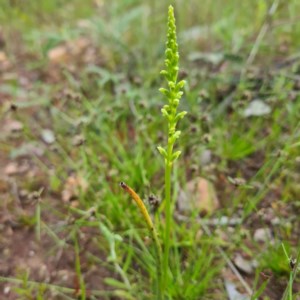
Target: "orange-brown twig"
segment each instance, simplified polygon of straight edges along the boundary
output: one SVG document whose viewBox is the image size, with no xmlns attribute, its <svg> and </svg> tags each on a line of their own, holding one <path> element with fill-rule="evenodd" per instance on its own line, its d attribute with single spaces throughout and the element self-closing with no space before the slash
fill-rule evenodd
<svg viewBox="0 0 300 300">
<path fill-rule="evenodd" d="M 131 188 L 126 184 L 124 182 L 120 182 L 120 186 L 130 195 L 137 204 L 141 212 L 154 241 L 156 247 L 157 261 L 157 281 L 158 287 L 157 285 L 158 293 L 158 299 L 161 299 L 161 286 L 162 280 L 161 282 L 162 276 L 162 251 L 161 246 L 156 229 L 145 205 L 137 193 Z"/>
<path fill-rule="evenodd" d="M 120 186 L 130 195 L 137 204 L 147 224 L 147 225 L 151 232 L 152 231 L 154 230 L 154 226 L 151 218 L 149 214 L 145 205 L 141 199 L 135 191 L 123 182 L 120 182 Z"/>
</svg>

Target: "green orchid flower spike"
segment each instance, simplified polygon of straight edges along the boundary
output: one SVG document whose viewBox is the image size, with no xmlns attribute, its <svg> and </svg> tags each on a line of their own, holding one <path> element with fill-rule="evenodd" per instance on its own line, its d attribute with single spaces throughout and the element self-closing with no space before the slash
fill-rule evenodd
<svg viewBox="0 0 300 300">
<path fill-rule="evenodd" d="M 169 5 L 168 14 L 168 27 L 165 57 L 165 70 L 160 71 L 167 81 L 167 88 L 161 88 L 160 92 L 167 98 L 168 104 L 164 105 L 161 110 L 163 117 L 167 120 L 168 128 L 168 137 L 167 146 L 164 148 L 160 146 L 158 148 L 159 151 L 164 158 L 165 164 L 165 214 L 166 218 L 164 234 L 163 268 L 163 273 L 165 278 L 164 285 L 166 287 L 168 283 L 169 273 L 169 257 L 172 222 L 173 206 L 171 202 L 171 185 L 172 165 L 177 160 L 181 153 L 181 151 L 174 152 L 174 144 L 179 137 L 181 132 L 177 130 L 177 122 L 184 117 L 188 113 L 184 111 L 180 112 L 177 111 L 183 92 L 183 88 L 185 84 L 185 81 L 178 81 L 179 63 L 179 58 L 174 11 L 173 7 Z"/>
<path fill-rule="evenodd" d="M 165 63 L 166 69 L 161 71 L 161 74 L 167 79 L 168 88 L 159 88 L 160 92 L 167 98 L 168 104 L 163 106 L 161 110 L 162 114 L 166 119 L 168 124 L 168 144 L 166 149 L 162 147 L 158 147 L 159 152 L 162 154 L 166 162 L 170 165 L 179 157 L 180 151 L 173 153 L 173 149 L 175 142 L 179 137 L 181 132 L 176 130 L 177 122 L 185 116 L 187 112 L 183 111 L 181 112 L 177 112 L 178 105 L 183 94 L 182 90 L 185 84 L 184 80 L 178 82 L 179 60 L 178 46 L 177 41 L 175 20 L 173 7 L 169 5 L 168 16 L 168 29 L 166 46 L 165 57 L 166 55 Z"/>
</svg>

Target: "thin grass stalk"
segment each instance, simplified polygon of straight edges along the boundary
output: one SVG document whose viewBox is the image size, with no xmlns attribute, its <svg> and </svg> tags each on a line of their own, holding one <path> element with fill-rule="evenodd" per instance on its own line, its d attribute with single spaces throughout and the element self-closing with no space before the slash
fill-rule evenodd
<svg viewBox="0 0 300 300">
<path fill-rule="evenodd" d="M 163 283 L 164 287 L 167 285 L 168 281 L 169 262 L 170 242 L 170 237 L 172 225 L 172 215 L 171 194 L 171 182 L 172 166 L 170 162 L 166 162 L 165 167 L 165 214 L 166 220 L 164 236 L 164 242 L 163 263 L 163 270 L 164 278 Z"/>
</svg>

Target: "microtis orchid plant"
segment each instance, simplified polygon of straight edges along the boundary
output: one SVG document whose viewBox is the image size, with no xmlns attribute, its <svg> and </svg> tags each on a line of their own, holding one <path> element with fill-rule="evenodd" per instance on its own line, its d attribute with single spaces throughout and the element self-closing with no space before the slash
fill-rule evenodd
<svg viewBox="0 0 300 300">
<path fill-rule="evenodd" d="M 179 58 L 174 11 L 173 7 L 169 5 L 168 14 L 168 27 L 165 57 L 165 70 L 160 71 L 167 81 L 167 88 L 160 88 L 160 92 L 164 95 L 168 103 L 161 108 L 162 116 L 166 119 L 168 128 L 167 135 L 167 145 L 164 147 L 159 146 L 158 149 L 164 159 L 165 169 L 165 194 L 164 198 L 165 204 L 165 221 L 164 232 L 162 233 L 163 241 L 163 247 L 161 247 L 161 243 L 158 236 L 157 230 L 143 202 L 133 189 L 123 182 L 120 185 L 134 200 L 137 204 L 145 221 L 153 239 L 156 247 L 156 266 L 157 270 L 156 287 L 156 299 L 163 299 L 165 291 L 170 275 L 169 269 L 170 267 L 170 241 L 172 237 L 171 229 L 172 227 L 173 204 L 171 197 L 171 184 L 172 168 L 174 163 L 181 153 L 180 151 L 174 151 L 174 146 L 176 141 L 180 136 L 181 132 L 177 130 L 178 121 L 186 115 L 186 111 L 178 112 L 178 107 L 183 94 L 182 90 L 185 83 L 184 81 L 178 81 L 179 63 Z"/>
</svg>

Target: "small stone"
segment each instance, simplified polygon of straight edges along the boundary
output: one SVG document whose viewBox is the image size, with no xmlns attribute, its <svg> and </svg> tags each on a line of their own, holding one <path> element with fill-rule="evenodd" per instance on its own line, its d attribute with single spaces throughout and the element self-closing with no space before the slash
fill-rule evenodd
<svg viewBox="0 0 300 300">
<path fill-rule="evenodd" d="M 257 242 L 266 242 L 272 239 L 272 237 L 271 230 L 268 228 L 260 228 L 256 230 L 254 234 L 254 240 Z"/>
<path fill-rule="evenodd" d="M 244 111 L 243 113 L 244 117 L 257 116 L 261 116 L 270 114 L 271 110 L 271 107 L 263 101 L 259 99 L 256 99 L 252 101 Z"/>
<path fill-rule="evenodd" d="M 10 286 L 5 286 L 3 290 L 3 292 L 6 296 L 7 295 L 9 294 L 11 289 Z"/>
<path fill-rule="evenodd" d="M 201 166 L 203 166 L 207 165 L 211 162 L 212 156 L 212 154 L 210 150 L 207 149 L 205 150 L 201 153 L 200 160 Z"/>
<path fill-rule="evenodd" d="M 225 286 L 228 296 L 229 300 L 250 300 L 250 298 L 246 295 L 240 293 L 237 288 L 235 284 L 235 283 L 232 282 L 228 280 L 225 280 Z"/>
<path fill-rule="evenodd" d="M 238 269 L 247 274 L 252 274 L 253 272 L 253 267 L 251 262 L 245 259 L 239 254 L 235 257 L 234 262 L 234 263 Z"/>
<path fill-rule="evenodd" d="M 280 219 L 281 218 L 275 217 L 271 220 L 271 223 L 273 226 L 280 225 L 281 222 Z"/>
<path fill-rule="evenodd" d="M 185 190 L 181 189 L 177 201 L 179 211 L 183 213 L 192 211 L 196 209 L 201 213 L 206 214 L 210 214 L 219 208 L 219 203 L 213 183 L 204 178 L 198 177 L 193 180 L 188 182 Z"/>
<path fill-rule="evenodd" d="M 56 139 L 55 140 L 55 136 L 52 130 L 48 129 L 44 129 L 43 131 L 42 129 L 41 136 L 42 138 L 45 143 L 50 144 L 54 143 Z"/>
</svg>

